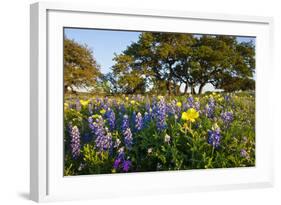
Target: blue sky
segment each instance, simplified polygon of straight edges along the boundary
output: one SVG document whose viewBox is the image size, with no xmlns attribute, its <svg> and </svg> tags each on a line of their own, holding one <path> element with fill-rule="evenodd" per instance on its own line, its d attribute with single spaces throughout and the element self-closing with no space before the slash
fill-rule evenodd
<svg viewBox="0 0 281 205">
<path fill-rule="evenodd" d="M 112 59 L 114 57 L 114 53 L 120 54 L 129 45 L 133 42 L 137 41 L 138 37 L 141 32 L 119 31 L 88 29 L 65 28 L 65 34 L 67 38 L 73 39 L 77 42 L 83 44 L 87 44 L 89 48 L 91 48 L 94 56 L 98 63 L 100 64 L 102 73 L 106 73 L 110 71 L 110 67 L 115 63 Z M 255 38 L 242 37 L 238 37 L 238 42 L 245 41 L 249 41 L 253 40 L 255 43 Z"/>
</svg>

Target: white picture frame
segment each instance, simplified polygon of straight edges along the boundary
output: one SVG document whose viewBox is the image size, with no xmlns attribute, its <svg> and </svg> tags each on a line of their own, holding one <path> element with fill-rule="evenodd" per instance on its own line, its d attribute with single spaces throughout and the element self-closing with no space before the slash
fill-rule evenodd
<svg viewBox="0 0 281 205">
<path fill-rule="evenodd" d="M 267 87 L 263 86 L 264 82 L 270 83 L 270 70 L 273 69 L 271 56 L 273 41 L 272 31 L 273 27 L 273 19 L 269 17 L 248 16 L 176 11 L 166 11 L 114 8 L 97 8 L 94 4 L 51 3 L 39 3 L 31 4 L 30 27 L 30 104 L 30 195 L 30 199 L 38 202 L 45 201 L 83 199 L 148 194 L 229 189 L 273 186 L 273 136 L 269 133 L 271 114 L 264 109 L 271 106 L 270 97 L 267 91 Z M 62 88 L 63 74 L 62 70 L 63 64 L 63 43 L 63 27 L 98 28 L 108 29 L 181 32 L 252 36 L 256 36 L 256 153 L 256 166 L 251 168 L 237 168 L 202 170 L 191 170 L 171 172 L 139 173 L 66 177 L 63 176 L 62 128 L 63 98 Z"/>
</svg>

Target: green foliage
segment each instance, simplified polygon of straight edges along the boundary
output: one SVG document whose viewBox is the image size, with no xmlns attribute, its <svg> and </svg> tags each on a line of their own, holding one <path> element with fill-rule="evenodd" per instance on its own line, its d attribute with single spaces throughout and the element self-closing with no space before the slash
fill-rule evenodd
<svg viewBox="0 0 281 205">
<path fill-rule="evenodd" d="M 70 175 L 93 174 L 100 174 L 120 172 L 125 172 L 122 168 L 114 169 L 114 163 L 121 149 L 124 150 L 125 159 L 131 161 L 130 172 L 162 171 L 173 170 L 202 169 L 217 168 L 246 167 L 255 165 L 255 97 L 253 93 L 245 92 L 234 94 L 221 94 L 213 93 L 197 96 L 175 96 L 177 97 L 166 96 L 165 99 L 166 106 L 174 106 L 173 109 L 179 109 L 179 114 L 171 114 L 167 113 L 165 118 L 167 126 L 164 130 L 157 130 L 156 116 L 144 127 L 139 131 L 135 131 L 135 119 L 132 117 L 134 112 L 141 112 L 143 117 L 147 111 L 146 102 L 152 102 L 155 97 L 133 96 L 115 96 L 107 99 L 92 97 L 88 104 L 82 101 L 83 105 L 80 110 L 67 107 L 64 114 L 65 128 L 65 160 L 64 175 Z M 116 117 L 115 122 L 116 126 L 114 130 L 105 132 L 109 132 L 113 142 L 112 149 L 101 151 L 96 147 L 96 136 L 89 127 L 88 117 L 100 115 L 105 119 L 105 129 L 109 129 L 110 125 L 103 108 L 105 104 L 114 112 Z M 71 138 L 68 128 L 69 123 L 78 127 L 81 135 L 81 155 L 77 158 L 72 158 L 70 146 Z M 194 99 L 194 102 L 201 103 L 198 109 L 199 117 L 193 122 L 184 120 L 180 115 L 188 109 L 183 106 L 187 104 L 190 97 Z M 122 121 L 125 114 L 129 116 L 130 128 L 132 130 L 133 144 L 130 150 L 125 145 L 125 141 L 122 129 Z M 221 139 L 218 147 L 214 147 L 208 141 L 209 137 L 209 131 L 213 129 L 214 125 L 219 127 Z M 209 117 L 206 113 L 206 107 L 210 100 L 214 100 L 215 105 L 213 117 Z M 233 113 L 233 118 L 229 124 L 226 124 L 221 116 L 225 111 Z M 71 107 L 78 102 L 69 99 L 66 103 Z M 83 138 L 86 134 L 90 137 L 87 139 Z M 173 103 L 180 102 L 179 106 Z M 156 112 L 152 109 L 151 114 Z M 93 107 L 91 111 L 88 106 Z M 168 141 L 165 139 L 169 137 Z M 119 141 L 118 145 L 115 144 Z"/>
<path fill-rule="evenodd" d="M 69 88 L 73 92 L 83 88 L 86 89 L 92 88 L 96 84 L 97 78 L 100 74 L 100 70 L 99 66 L 93 56 L 93 52 L 85 45 L 81 45 L 74 41 L 64 37 L 64 85 L 65 93 Z"/>
<path fill-rule="evenodd" d="M 107 171 L 112 169 L 112 167 L 113 159 L 110 159 L 109 157 L 109 153 L 107 152 L 98 152 L 94 149 L 93 145 L 87 144 L 83 147 L 82 152 L 83 156 L 83 160 L 85 164 L 82 174 L 84 173 L 86 174 L 88 173 L 95 174 L 107 172 Z"/>
<path fill-rule="evenodd" d="M 159 84 L 165 83 L 165 90 L 170 94 L 179 94 L 179 86 L 185 85 L 185 93 L 190 86 L 192 93 L 196 93 L 194 87 L 198 87 L 198 93 L 201 94 L 203 88 L 207 83 L 211 83 L 215 88 L 224 89 L 227 91 L 242 90 L 254 90 L 254 84 L 253 76 L 255 69 L 255 46 L 251 43 L 238 43 L 235 37 L 229 36 L 201 35 L 203 36 L 187 34 L 159 33 L 143 32 L 136 43 L 132 43 L 122 54 L 116 55 L 114 59 L 116 63 L 113 67 L 113 72 L 117 80 L 117 83 L 122 93 L 135 93 L 137 89 L 140 93 L 159 91 Z M 231 86 L 229 86 L 229 79 L 231 79 Z"/>
</svg>

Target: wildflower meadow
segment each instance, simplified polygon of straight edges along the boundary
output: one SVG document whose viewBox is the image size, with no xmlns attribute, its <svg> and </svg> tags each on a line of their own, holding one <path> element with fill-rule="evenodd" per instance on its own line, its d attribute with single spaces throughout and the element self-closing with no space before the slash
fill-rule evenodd
<svg viewBox="0 0 281 205">
<path fill-rule="evenodd" d="M 236 94 L 214 93 L 198 96 L 187 95 L 178 97 L 162 96 L 155 96 L 151 97 L 139 95 L 112 97 L 84 97 L 80 99 L 72 98 L 66 99 L 64 106 L 64 116 L 65 166 L 64 175 L 71 175 L 117 173 L 130 172 L 159 171 L 215 168 L 246 167 L 255 165 L 255 98 L 254 93 L 245 93 Z"/>
<path fill-rule="evenodd" d="M 64 176 L 99 174 L 107 174 L 137 172 L 168 171 L 221 168 L 238 168 L 255 166 L 255 37 L 200 34 L 153 32 L 119 31 L 96 29 L 64 28 L 64 110 L 63 114 L 64 132 Z"/>
</svg>

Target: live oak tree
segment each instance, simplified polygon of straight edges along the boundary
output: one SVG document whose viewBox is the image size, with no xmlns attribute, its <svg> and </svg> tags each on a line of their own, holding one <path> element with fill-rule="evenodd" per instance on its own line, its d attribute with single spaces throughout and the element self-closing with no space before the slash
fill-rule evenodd
<svg viewBox="0 0 281 205">
<path fill-rule="evenodd" d="M 176 75 L 175 68 L 180 62 L 180 57 L 183 55 L 187 55 L 190 51 L 190 46 L 193 42 L 192 35 L 183 34 L 161 33 L 144 32 L 139 36 L 139 40 L 135 43 L 132 43 L 121 55 L 116 55 L 114 59 L 116 63 L 113 67 L 113 72 L 118 79 L 118 83 L 126 93 L 136 91 L 143 92 L 150 89 L 158 91 L 167 90 L 171 94 L 173 90 L 174 94 L 179 91 L 180 84 L 187 83 L 184 76 Z"/>
<path fill-rule="evenodd" d="M 64 92 L 70 91 L 72 92 L 76 92 L 82 89 L 88 90 L 95 87 L 97 80 L 100 75 L 100 68 L 93 56 L 92 50 L 85 45 L 82 45 L 74 41 L 64 37 Z"/>
<path fill-rule="evenodd" d="M 194 80 L 199 88 L 198 91 L 199 95 L 201 93 L 203 88 L 207 83 L 211 83 L 215 88 L 222 89 L 228 91 L 231 86 L 231 91 L 238 90 L 246 90 L 245 85 L 252 85 L 247 88 L 249 89 L 253 89 L 253 76 L 255 69 L 255 54 L 254 47 L 252 43 L 237 43 L 236 37 L 228 36 L 219 36 L 203 35 L 202 37 L 198 38 L 193 50 L 194 50 L 192 57 L 191 57 L 194 67 L 191 69 L 192 71 L 191 75 L 196 79 Z"/>
<path fill-rule="evenodd" d="M 253 76 L 255 69 L 255 46 L 251 43 L 238 43 L 236 37 L 219 35 L 198 35 L 171 33 L 163 33 L 143 32 L 139 37 L 138 41 L 130 45 L 120 55 L 116 55 L 114 59 L 116 63 L 113 67 L 113 73 L 117 79 L 117 83 L 125 93 L 142 92 L 149 90 L 161 90 L 165 89 L 169 94 L 178 94 L 180 86 L 184 85 L 184 93 L 190 88 L 191 92 L 195 94 L 195 87 L 198 87 L 198 94 L 202 93 L 203 88 L 206 84 L 211 83 L 216 88 L 228 91 L 254 89 L 254 81 Z"/>
</svg>

